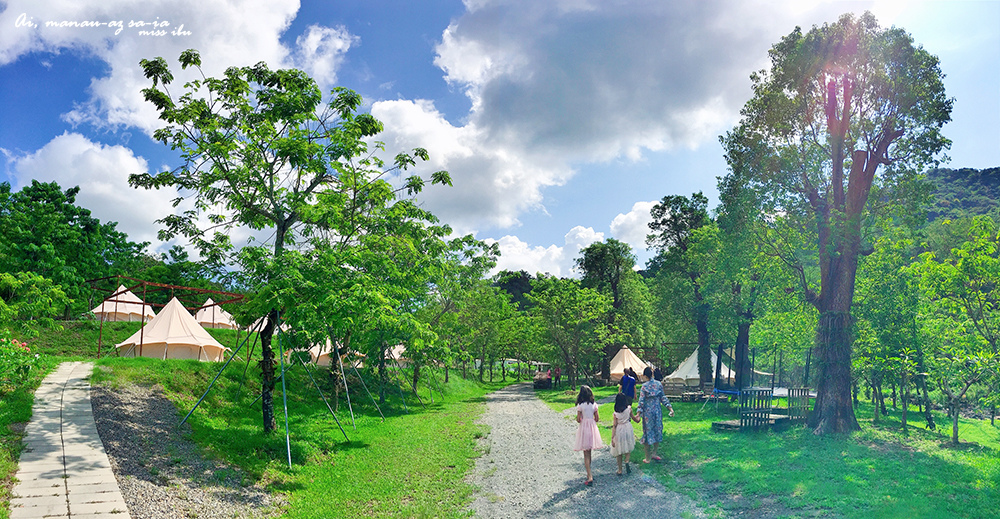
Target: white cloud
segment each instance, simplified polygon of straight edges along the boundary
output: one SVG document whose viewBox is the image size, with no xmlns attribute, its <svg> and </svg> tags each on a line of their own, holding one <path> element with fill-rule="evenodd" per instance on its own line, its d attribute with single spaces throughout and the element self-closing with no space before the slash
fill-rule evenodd
<svg viewBox="0 0 1000 519">
<path fill-rule="evenodd" d="M 641 201 L 635 203 L 629 213 L 619 213 L 610 224 L 611 235 L 616 239 L 630 245 L 634 250 L 639 251 L 646 249 L 645 238 L 650 232 L 648 225 L 652 219 L 650 211 L 657 201 Z"/>
<path fill-rule="evenodd" d="M 76 205 L 89 209 L 93 215 L 104 223 L 118 222 L 118 230 L 126 233 L 133 242 L 147 241 L 158 243 L 154 221 L 174 212 L 170 201 L 177 197 L 177 191 L 170 189 L 148 191 L 132 189 L 128 184 L 128 175 L 149 172 L 146 160 L 136 156 L 127 148 L 117 145 L 111 146 L 93 142 L 78 133 L 63 133 L 32 154 L 8 157 L 11 172 L 16 181 L 15 189 L 20 189 L 34 180 L 42 182 L 57 182 L 63 190 L 77 186 L 81 188 L 76 198 Z"/>
<path fill-rule="evenodd" d="M 330 28 L 316 25 L 310 25 L 305 33 L 296 39 L 297 50 L 296 55 L 296 64 L 313 77 L 325 92 L 335 85 L 337 78 L 337 70 L 345 59 L 345 55 L 351 46 L 359 38 L 350 34 L 345 27 Z"/>
<path fill-rule="evenodd" d="M 523 270 L 532 275 L 539 273 L 545 273 L 560 277 L 568 277 L 576 275 L 574 264 L 581 250 L 595 242 L 604 241 L 604 235 L 588 227 L 576 226 L 565 235 L 565 242 L 563 246 L 551 245 L 547 247 L 530 245 L 515 236 L 507 235 L 498 240 L 486 239 L 486 243 L 498 243 L 501 253 L 497 265 L 491 275 L 503 270 L 516 271 Z"/>
<path fill-rule="evenodd" d="M 422 172 L 446 170 L 452 174 L 453 187 L 428 187 L 418 198 L 437 216 L 463 234 L 472 232 L 484 226 L 506 228 L 518 225 L 518 215 L 525 211 L 540 209 L 542 200 L 541 188 L 563 184 L 572 173 L 571 167 L 543 155 L 526 154 L 521 150 L 507 148 L 485 140 L 476 124 L 455 127 L 443 117 L 429 100 L 396 100 L 375 102 L 370 112 L 385 124 L 386 131 L 379 136 L 390 151 L 409 151 L 416 147 L 427 148 L 431 163 L 419 166 Z"/>
<path fill-rule="evenodd" d="M 153 106 L 142 98 L 140 91 L 150 85 L 139 67 L 139 60 L 161 56 L 168 60 L 175 75 L 172 91 L 179 92 L 184 82 L 198 78 L 196 70 L 181 71 L 176 61 L 182 50 L 193 48 L 200 51 L 206 76 L 220 76 L 229 66 L 244 66 L 263 61 L 274 67 L 297 66 L 315 74 L 321 84 L 332 84 L 346 51 L 356 39 L 344 27 L 330 28 L 314 25 L 296 40 L 297 49 L 288 49 L 279 39 L 300 9 L 298 0 L 157 0 L 142 2 L 131 0 L 112 0 L 69 2 L 58 0 L 10 0 L 0 17 L 0 65 L 5 65 L 30 52 L 59 52 L 70 50 L 99 57 L 108 64 L 108 75 L 92 79 L 88 97 L 63 116 L 71 124 L 90 123 L 97 126 L 136 127 L 149 133 L 162 125 Z M 162 24 L 156 30 L 165 30 L 162 36 L 142 35 L 140 31 L 151 30 L 150 23 Z M 106 25 L 96 27 L 72 26 L 89 20 Z M 38 27 L 16 26 L 22 13 L 25 20 Z M 62 27 L 46 26 L 45 22 L 68 22 L 71 26 Z M 108 27 L 107 22 L 122 22 L 123 28 Z M 144 27 L 128 26 L 143 21 Z"/>
</svg>

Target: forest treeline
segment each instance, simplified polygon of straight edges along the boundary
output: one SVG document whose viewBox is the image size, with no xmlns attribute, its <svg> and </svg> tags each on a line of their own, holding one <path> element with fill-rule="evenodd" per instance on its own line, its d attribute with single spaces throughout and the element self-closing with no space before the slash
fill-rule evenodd
<svg viewBox="0 0 1000 519">
<path fill-rule="evenodd" d="M 978 215 L 996 215 L 1000 202 L 1000 168 L 995 167 L 980 170 L 969 168 L 954 169 L 944 168 L 934 168 L 927 173 L 927 179 L 933 186 L 933 201 L 928 211 L 928 219 L 932 221 L 943 218 L 966 218 Z"/>
</svg>

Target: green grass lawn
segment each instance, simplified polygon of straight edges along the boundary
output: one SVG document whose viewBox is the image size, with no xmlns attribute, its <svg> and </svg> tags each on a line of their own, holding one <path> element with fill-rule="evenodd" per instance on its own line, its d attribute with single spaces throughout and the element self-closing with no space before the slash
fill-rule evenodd
<svg viewBox="0 0 1000 519">
<path fill-rule="evenodd" d="M 986 420 L 960 419 L 958 448 L 950 445 L 950 421 L 937 415 L 938 431 L 926 431 L 915 407 L 911 408 L 909 435 L 901 434 L 899 411 L 894 411 L 878 425 L 872 425 L 871 407 L 864 404 L 856 411 L 863 430 L 846 436 L 818 437 L 802 425 L 780 433 L 711 432 L 711 422 L 735 418 L 735 409 L 727 404 L 709 404 L 674 402 L 675 418 L 664 417 L 664 441 L 659 451 L 665 462 L 642 467 L 670 489 L 683 492 L 702 502 L 706 511 L 719 510 L 749 516 L 794 517 L 856 517 L 868 519 L 905 517 L 978 518 L 998 517 L 1000 502 L 1000 429 Z M 575 391 L 535 391 L 553 408 L 560 411 L 575 405 Z M 601 405 L 601 418 L 609 426 L 612 404 Z M 613 395 L 617 388 L 597 388 L 596 398 Z M 631 460 L 641 461 L 641 445 Z M 638 439 L 642 426 L 635 424 Z M 611 432 L 602 426 L 602 436 Z"/>
<path fill-rule="evenodd" d="M 284 518 L 358 517 L 464 517 L 473 489 L 463 481 L 479 454 L 475 441 L 487 432 L 475 422 L 484 409 L 483 396 L 502 385 L 483 385 L 462 379 L 453 371 L 448 384 L 442 384 L 443 374 L 421 370 L 429 386 L 421 386 L 420 403 L 410 391 L 402 400 L 397 386 L 391 386 L 385 405 L 380 406 L 386 417 L 384 423 L 356 377 L 351 388 L 356 430 L 343 394 L 336 413 L 350 440 L 346 440 L 302 365 L 288 371 L 288 406 L 292 469 L 288 468 L 280 384 L 275 395 L 278 431 L 266 437 L 261 430 L 260 402 L 253 402 L 259 392 L 258 376 L 252 367 L 245 386 L 242 382 L 245 365 L 232 364 L 191 418 L 193 440 L 206 448 L 206 456 L 217 456 L 244 469 L 274 491 L 286 494 L 289 504 Z M 101 360 L 93 382 L 113 386 L 126 383 L 161 387 L 179 409 L 178 421 L 187 413 L 215 375 L 221 365 L 186 361 L 106 358 Z M 324 375 L 313 372 L 331 405 L 335 405 L 332 388 Z M 377 381 L 366 377 L 370 389 L 374 392 Z"/>
</svg>

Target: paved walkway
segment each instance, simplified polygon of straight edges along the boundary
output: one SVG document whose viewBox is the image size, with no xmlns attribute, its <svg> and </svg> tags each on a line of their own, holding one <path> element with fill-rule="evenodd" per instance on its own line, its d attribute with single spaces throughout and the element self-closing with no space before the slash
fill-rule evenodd
<svg viewBox="0 0 1000 519">
<path fill-rule="evenodd" d="M 32 418 L 25 431 L 26 449 L 22 452 L 11 502 L 10 519 L 59 518 L 92 519 L 105 518 L 126 519 L 130 517 L 94 422 L 90 398 L 90 385 L 87 380 L 93 369 L 93 363 L 68 362 L 62 364 L 44 380 L 36 392 Z"/>
</svg>

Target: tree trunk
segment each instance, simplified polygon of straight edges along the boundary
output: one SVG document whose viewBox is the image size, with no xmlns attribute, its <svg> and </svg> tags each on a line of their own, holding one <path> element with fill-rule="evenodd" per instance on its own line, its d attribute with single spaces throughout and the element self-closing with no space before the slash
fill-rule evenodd
<svg viewBox="0 0 1000 519">
<path fill-rule="evenodd" d="M 481 350 L 479 358 L 479 381 L 484 383 L 485 363 L 485 345 Z"/>
<path fill-rule="evenodd" d="M 387 368 L 385 360 L 385 347 L 384 343 L 381 347 L 377 365 L 379 373 L 379 380 L 380 384 L 379 391 L 379 405 L 385 405 L 386 401 L 386 388 L 388 380 Z"/>
<path fill-rule="evenodd" d="M 908 392 L 906 387 L 907 379 L 907 374 L 904 370 L 901 375 L 900 386 L 900 397 L 902 406 L 901 425 L 902 430 L 905 434 L 907 431 L 907 415 L 909 402 L 908 401 Z"/>
<path fill-rule="evenodd" d="M 603 355 L 601 361 L 601 379 L 610 380 L 610 361 L 620 348 L 620 346 L 615 344 L 606 344 L 603 349 Z"/>
<path fill-rule="evenodd" d="M 919 379 L 922 392 L 923 408 L 924 417 L 929 430 L 936 430 L 936 425 L 931 410 L 931 403 L 927 386 L 926 377 L 922 375 Z"/>
<path fill-rule="evenodd" d="M 413 363 L 414 368 L 413 371 L 412 384 L 414 393 L 417 393 L 418 381 L 419 381 L 420 365 L 417 361 Z"/>
<path fill-rule="evenodd" d="M 953 398 L 951 406 L 952 410 L 952 421 L 953 425 L 952 438 L 952 442 L 955 446 L 959 444 L 958 428 L 959 408 L 960 403 L 958 398 Z"/>
<path fill-rule="evenodd" d="M 851 317 L 849 312 L 836 312 L 828 311 L 820 314 L 816 339 L 818 372 L 817 397 L 814 412 L 811 416 L 810 425 L 816 434 L 842 433 L 860 429 L 853 410 L 851 395 L 851 351 L 850 330 Z"/>
<path fill-rule="evenodd" d="M 265 435 L 276 429 L 273 399 L 273 391 L 276 384 L 275 369 L 275 360 L 272 345 L 273 332 L 278 327 L 278 310 L 272 310 L 268 315 L 268 319 L 260 335 L 262 359 L 260 363 L 262 371 L 262 386 L 261 399 L 263 428 Z"/>
<path fill-rule="evenodd" d="M 699 390 L 704 391 L 706 385 L 714 373 L 714 368 L 711 361 L 710 337 L 708 320 L 709 306 L 705 301 L 697 281 L 697 274 L 692 273 L 691 276 L 694 288 L 695 308 L 695 323 L 698 336 L 698 352 L 697 363 L 699 371 Z"/>
<path fill-rule="evenodd" d="M 873 423 L 879 423 L 880 413 L 880 408 L 878 398 L 878 392 L 873 386 L 872 390 L 872 394 L 873 416 Z"/>
<path fill-rule="evenodd" d="M 735 382 L 738 389 L 749 386 L 751 370 L 749 360 L 749 335 L 751 322 L 747 320 L 741 320 L 738 326 L 736 342 L 734 349 L 736 378 Z"/>
</svg>

